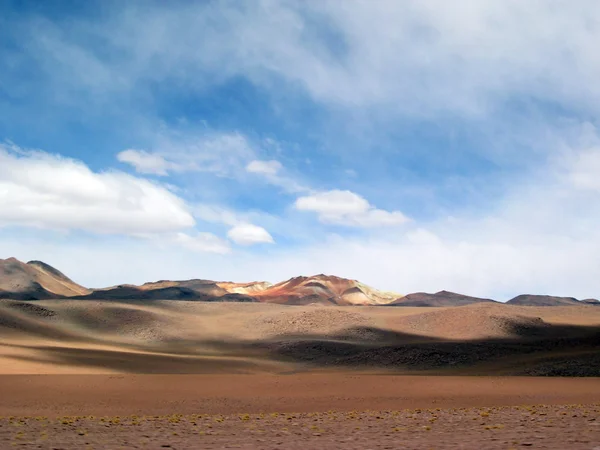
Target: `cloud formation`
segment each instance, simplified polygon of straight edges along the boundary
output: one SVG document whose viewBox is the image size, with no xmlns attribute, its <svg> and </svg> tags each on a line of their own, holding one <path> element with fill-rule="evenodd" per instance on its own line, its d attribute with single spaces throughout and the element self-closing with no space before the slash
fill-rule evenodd
<svg viewBox="0 0 600 450">
<path fill-rule="evenodd" d="M 0 28 L 11 44 L 0 49 L 0 89 L 16 100 L 0 106 L 2 136 L 12 136 L 18 127 L 5 126 L 21 113 L 26 129 L 24 142 L 56 142 L 63 134 L 77 144 L 118 133 L 124 120 L 130 125 L 120 140 L 102 142 L 111 154 L 93 158 L 74 145 L 65 151 L 96 167 L 111 168 L 115 156 L 136 174 L 90 168 L 83 162 L 40 152 L 25 152 L 5 146 L 0 153 L 0 225 L 148 237 L 147 242 L 169 243 L 165 251 L 141 248 L 130 254 L 117 244 L 110 250 L 122 256 L 120 271 L 137 280 L 144 265 L 145 280 L 162 275 L 151 262 L 167 258 L 172 276 L 277 280 L 299 274 L 330 272 L 400 291 L 452 289 L 475 295 L 491 296 L 529 292 L 597 296 L 597 269 L 600 265 L 599 144 L 595 130 L 600 102 L 599 8 L 593 0 L 418 1 L 364 0 L 306 2 L 250 0 L 246 2 L 167 3 L 110 5 L 110 13 L 91 21 L 78 15 L 28 16 L 16 21 L 0 18 Z M 58 131 L 44 135 L 28 132 L 32 114 L 44 113 Z M 113 271 L 113 260 L 100 241 L 93 251 L 105 256 L 104 269 Z M 276 236 L 279 245 L 237 248 L 235 258 L 227 259 L 232 246 L 272 242 Z M 41 245 L 20 247 L 5 237 L 1 248 L 43 251 Z M 296 141 L 279 152 L 265 144 L 270 139 Z M 198 220 L 228 236 L 228 240 L 196 229 Z M 54 249 L 54 257 L 83 250 L 68 243 Z M 182 248 L 214 252 L 209 257 L 181 256 Z M 458 186 L 453 197 L 445 194 L 449 179 Z M 163 184 L 143 178 L 143 174 L 162 176 Z M 65 257 L 65 270 L 81 271 Z M 588 119 L 586 130 L 572 131 Z M 35 131 L 44 131 L 41 118 Z M 72 132 L 79 127 L 90 134 Z"/>
<path fill-rule="evenodd" d="M 167 175 L 169 170 L 175 169 L 177 166 L 173 163 L 168 161 L 163 157 L 157 154 L 152 154 L 142 150 L 129 149 L 118 153 L 117 158 L 120 162 L 126 163 L 132 165 L 138 173 L 147 174 L 154 174 L 163 176 Z"/>
<path fill-rule="evenodd" d="M 264 228 L 248 223 L 243 223 L 233 227 L 228 231 L 227 236 L 236 243 L 242 245 L 252 245 L 262 243 L 275 243 L 272 237 Z"/>
<path fill-rule="evenodd" d="M 301 211 L 309 211 L 317 213 L 320 221 L 324 223 L 348 226 L 369 228 L 370 227 L 395 226 L 406 223 L 409 219 L 402 213 L 398 211 L 387 211 L 375 208 L 365 199 L 359 195 L 350 191 L 334 190 L 322 192 L 313 195 L 305 196 L 298 198 L 295 203 L 295 208 Z"/>
<path fill-rule="evenodd" d="M 230 177 L 241 171 L 255 156 L 255 152 L 246 137 L 239 133 L 183 133 L 179 131 L 173 130 L 169 132 L 159 132 L 154 139 L 153 149 L 149 150 L 143 150 L 127 149 L 117 154 L 117 159 L 132 166 L 138 173 L 147 174 L 166 175 L 170 173 L 193 172 L 209 172 L 219 176 Z"/>
<path fill-rule="evenodd" d="M 100 233 L 135 234 L 170 232 L 194 227 L 195 221 L 184 201 L 161 185 L 120 172 L 93 172 L 84 164 L 78 161 L 38 151 L 24 151 L 3 144 L 0 148 L 0 223 L 66 230 L 77 229 Z"/>
<path fill-rule="evenodd" d="M 13 225 L 65 231 L 78 230 L 102 234 L 128 235 L 176 245 L 189 250 L 225 254 L 231 252 L 230 243 L 211 233 L 194 231 L 196 222 L 187 203 L 162 185 L 120 172 L 94 173 L 82 162 L 39 151 L 25 151 L 13 145 L 0 145 L 0 226 Z M 272 238 L 264 228 L 245 223 L 230 230 L 229 235 L 234 242 L 244 245 L 261 242 L 273 242 Z"/>
<path fill-rule="evenodd" d="M 120 94 L 132 91 L 139 83 L 168 82 L 184 84 L 190 89 L 198 89 L 240 76 L 270 88 L 274 78 L 282 78 L 306 91 L 316 101 L 353 108 L 388 106 L 408 115 L 425 116 L 444 114 L 480 115 L 490 113 L 512 96 L 526 95 L 530 98 L 553 98 L 557 101 L 597 111 L 600 93 L 595 81 L 600 76 L 600 60 L 595 47 L 600 37 L 600 31 L 594 24 L 600 20 L 600 12 L 593 0 L 583 0 L 574 5 L 567 0 L 547 1 L 486 0 L 463 2 L 458 6 L 445 0 L 406 1 L 380 0 L 375 8 L 370 1 L 360 0 L 312 2 L 267 2 L 258 0 L 241 4 L 215 5 L 199 3 L 180 5 L 128 5 L 117 13 L 107 16 L 107 22 L 88 31 L 64 29 L 48 21 L 34 21 L 22 40 L 32 56 L 42 62 L 49 78 L 73 95 L 80 95 L 83 88 L 96 101 L 101 101 L 101 93 Z M 82 44 L 91 33 L 114 56 L 108 59 L 100 49 L 91 50 Z"/>
<path fill-rule="evenodd" d="M 261 174 L 268 175 L 276 175 L 280 171 L 282 167 L 281 163 L 275 160 L 263 161 L 257 160 L 253 160 L 246 166 L 246 170 L 251 173 Z"/>
</svg>

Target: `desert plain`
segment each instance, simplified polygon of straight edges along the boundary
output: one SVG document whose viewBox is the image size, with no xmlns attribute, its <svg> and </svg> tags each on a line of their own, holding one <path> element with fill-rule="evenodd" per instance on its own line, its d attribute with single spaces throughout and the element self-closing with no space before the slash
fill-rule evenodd
<svg viewBox="0 0 600 450">
<path fill-rule="evenodd" d="M 96 449 L 131 448 L 416 448 L 597 448 L 600 444 L 600 358 L 598 347 L 600 308 L 593 306 L 540 307 L 481 304 L 456 307 L 293 306 L 258 303 L 191 302 L 174 300 L 136 301 L 51 299 L 34 301 L 3 300 L 0 304 L 0 399 L 0 448 L 92 448 Z"/>
<path fill-rule="evenodd" d="M 80 286 L 55 269 L 36 260 L 26 264 L 12 258 L 0 262 L 0 448 L 49 449 L 189 449 L 222 448 L 268 449 L 289 448 L 419 449 L 444 448 L 515 448 L 600 449 L 600 307 L 594 299 L 522 295 L 506 303 L 443 291 L 433 294 L 417 293 L 404 296 L 378 291 L 357 281 L 330 276 L 298 277 L 273 285 L 264 282 L 238 283 L 203 280 L 167 281 L 93 289 Z"/>
</svg>

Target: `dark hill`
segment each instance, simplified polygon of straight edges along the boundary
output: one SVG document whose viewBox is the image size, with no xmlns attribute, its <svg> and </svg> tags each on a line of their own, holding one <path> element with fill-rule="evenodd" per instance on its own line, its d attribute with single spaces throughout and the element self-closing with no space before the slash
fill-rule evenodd
<svg viewBox="0 0 600 450">
<path fill-rule="evenodd" d="M 421 292 L 409 294 L 390 303 L 390 306 L 436 307 L 453 306 L 462 306 L 477 303 L 496 303 L 494 300 L 469 296 L 447 291 L 441 291 L 434 294 L 430 293 Z"/>
<path fill-rule="evenodd" d="M 526 306 L 566 306 L 581 305 L 581 302 L 572 297 L 562 297 L 542 295 L 536 295 L 522 294 L 508 301 L 507 304 L 511 305 Z"/>
</svg>

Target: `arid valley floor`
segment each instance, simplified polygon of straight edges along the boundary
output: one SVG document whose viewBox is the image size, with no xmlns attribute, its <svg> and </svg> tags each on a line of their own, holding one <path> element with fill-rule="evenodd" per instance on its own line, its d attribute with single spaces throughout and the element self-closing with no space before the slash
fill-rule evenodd
<svg viewBox="0 0 600 450">
<path fill-rule="evenodd" d="M 293 306 L 258 303 L 217 303 L 178 301 L 116 301 L 55 299 L 34 301 L 0 301 L 0 448 L 80 449 L 155 448 L 357 448 L 571 448 L 592 449 L 600 447 L 600 354 L 599 350 L 600 308 L 596 306 L 533 307 L 496 304 L 478 304 L 456 307 Z"/>
</svg>

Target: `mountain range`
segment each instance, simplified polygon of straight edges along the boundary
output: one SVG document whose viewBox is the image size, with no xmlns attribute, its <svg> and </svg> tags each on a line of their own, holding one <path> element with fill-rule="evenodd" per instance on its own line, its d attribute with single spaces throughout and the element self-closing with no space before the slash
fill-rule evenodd
<svg viewBox="0 0 600 450">
<path fill-rule="evenodd" d="M 491 299 L 474 297 L 446 291 L 431 293 L 420 292 L 405 295 L 377 290 L 358 281 L 329 275 L 300 276 L 275 284 L 263 281 L 246 283 L 226 282 L 198 279 L 179 281 L 164 280 L 137 285 L 121 285 L 98 289 L 89 289 L 74 282 L 61 272 L 49 265 L 40 261 L 21 262 L 15 258 L 0 259 L 0 299 L 33 300 L 67 298 L 75 299 L 132 300 L 185 300 L 215 302 L 256 302 L 295 305 L 320 304 L 325 305 L 373 305 L 401 307 L 461 306 L 479 303 L 498 303 Z M 524 294 L 507 301 L 508 305 L 533 306 L 600 305 L 597 299 L 578 300 L 572 297 L 562 297 Z"/>
</svg>

